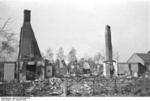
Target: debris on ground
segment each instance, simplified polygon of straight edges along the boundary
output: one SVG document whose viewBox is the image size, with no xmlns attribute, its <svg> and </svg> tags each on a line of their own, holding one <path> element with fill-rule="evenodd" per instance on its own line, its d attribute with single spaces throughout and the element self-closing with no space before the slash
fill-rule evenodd
<svg viewBox="0 0 150 101">
<path fill-rule="evenodd" d="M 0 85 L 1 89 L 0 90 L 1 91 L 0 95 L 5 96 L 63 96 L 61 95 L 66 96 L 150 96 L 150 78 L 128 78 L 130 79 L 122 78 L 108 78 L 101 77 L 97 78 L 54 78 L 50 78 L 43 80 L 32 81 L 28 82 L 24 82 L 20 83 L 17 81 L 16 80 L 8 82 L 4 82 L 4 83 Z"/>
</svg>

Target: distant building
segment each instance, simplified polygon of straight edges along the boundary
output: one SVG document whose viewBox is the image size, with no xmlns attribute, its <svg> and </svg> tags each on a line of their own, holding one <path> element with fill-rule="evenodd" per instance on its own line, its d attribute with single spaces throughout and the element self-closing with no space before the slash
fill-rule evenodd
<svg viewBox="0 0 150 101">
<path fill-rule="evenodd" d="M 149 72 L 150 72 L 150 51 L 147 53 L 135 53 L 128 59 L 127 63 L 139 63 L 146 67 L 146 71 Z"/>
<path fill-rule="evenodd" d="M 135 76 L 139 76 L 146 72 L 150 72 L 150 52 L 146 53 L 135 53 L 130 57 L 126 63 L 118 63 L 118 75 L 126 75 Z"/>
<path fill-rule="evenodd" d="M 127 76 L 139 76 L 143 74 L 143 72 L 144 74 L 146 70 L 145 66 L 140 63 L 118 63 L 118 76 L 122 76 L 120 75 Z"/>
</svg>

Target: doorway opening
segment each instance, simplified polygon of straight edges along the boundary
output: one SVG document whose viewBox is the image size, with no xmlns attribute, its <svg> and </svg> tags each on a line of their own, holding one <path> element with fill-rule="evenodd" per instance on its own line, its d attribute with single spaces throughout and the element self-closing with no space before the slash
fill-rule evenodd
<svg viewBox="0 0 150 101">
<path fill-rule="evenodd" d="M 28 63 L 26 66 L 26 80 L 35 80 L 36 72 L 36 64 L 30 65 L 32 64 L 29 65 Z"/>
</svg>

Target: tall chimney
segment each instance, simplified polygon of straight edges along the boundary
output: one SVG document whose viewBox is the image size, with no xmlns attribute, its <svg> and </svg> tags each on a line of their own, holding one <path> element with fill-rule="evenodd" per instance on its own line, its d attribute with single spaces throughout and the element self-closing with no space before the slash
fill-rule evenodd
<svg viewBox="0 0 150 101">
<path fill-rule="evenodd" d="M 112 48 L 111 35 L 111 29 L 109 25 L 106 25 L 105 30 L 105 37 L 106 51 L 106 61 L 112 61 Z"/>
<path fill-rule="evenodd" d="M 106 51 L 106 55 L 105 68 L 104 66 L 105 70 L 105 75 L 108 76 L 112 77 L 114 74 L 115 70 L 114 69 L 113 62 L 114 62 L 112 58 L 112 49 L 111 36 L 111 29 L 109 25 L 106 25 L 105 30 L 105 39 Z"/>
<path fill-rule="evenodd" d="M 30 22 L 30 10 L 24 10 L 24 22 Z"/>
<path fill-rule="evenodd" d="M 43 59 L 41 55 L 37 41 L 32 28 L 30 21 L 30 18 L 31 14 L 30 16 L 31 11 L 29 10 L 24 10 L 24 19 L 23 26 L 21 28 L 20 37 L 19 48 L 18 63 L 19 67 L 18 65 L 19 70 L 18 68 L 19 71 L 18 71 L 19 76 L 18 74 L 18 79 L 23 80 L 25 79 L 23 78 L 27 76 L 24 70 L 25 69 L 26 71 L 26 66 L 23 70 L 22 68 L 23 68 L 21 64 L 19 63 L 22 62 L 33 62 L 37 64 L 38 66 L 38 61 L 43 61 Z M 35 70 L 37 71 L 37 66 Z M 21 73 L 20 71 L 21 69 L 22 71 Z M 43 72 L 43 70 L 40 71 Z M 38 75 L 37 72 L 36 75 Z"/>
<path fill-rule="evenodd" d="M 41 54 L 39 48 L 37 41 L 35 36 L 30 22 L 31 12 L 30 10 L 24 10 L 24 20 L 22 28 L 21 27 L 20 38 L 19 53 L 19 59 L 22 60 L 26 60 L 24 59 L 29 60 L 34 60 L 39 61 L 37 60 L 42 60 Z"/>
</svg>

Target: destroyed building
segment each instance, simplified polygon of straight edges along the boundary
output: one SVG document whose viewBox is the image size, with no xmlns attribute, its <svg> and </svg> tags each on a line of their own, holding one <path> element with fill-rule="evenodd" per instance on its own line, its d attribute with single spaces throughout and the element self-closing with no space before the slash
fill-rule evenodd
<svg viewBox="0 0 150 101">
<path fill-rule="evenodd" d="M 44 75 L 43 72 L 44 70 L 41 65 L 42 65 L 43 58 L 42 58 L 37 41 L 34 34 L 31 24 L 31 17 L 30 19 L 31 14 L 30 10 L 24 10 L 24 20 L 22 28 L 21 26 L 20 38 L 19 47 L 18 64 L 18 70 L 19 74 L 18 78 L 21 80 L 32 80 L 36 79 L 37 75 L 38 77 L 40 73 Z"/>
<path fill-rule="evenodd" d="M 148 53 L 135 53 L 128 59 L 127 63 L 140 63 L 145 67 L 147 72 L 150 72 L 150 52 L 146 52 Z"/>
<path fill-rule="evenodd" d="M 123 62 L 125 63 L 118 63 L 118 76 L 132 76 L 136 77 L 140 76 L 145 73 L 146 69 L 141 63 L 129 63 Z"/>
<path fill-rule="evenodd" d="M 142 75 L 147 72 L 150 72 L 150 52 L 146 53 L 135 53 L 128 59 L 126 63 L 118 63 L 118 74 L 121 75 L 127 75 L 134 76 L 138 76 Z"/>
<path fill-rule="evenodd" d="M 111 32 L 110 27 L 108 24 L 106 27 L 105 33 L 105 37 L 106 53 L 106 60 L 104 62 L 104 68 L 103 72 L 104 76 L 110 76 L 114 75 L 119 76 L 121 75 L 136 76 L 136 77 L 141 75 L 145 73 L 145 71 L 149 72 L 150 70 L 150 52 L 146 53 L 147 54 L 143 53 L 135 53 L 131 56 L 127 62 L 121 63 L 117 63 L 113 60 L 112 53 L 113 55 L 112 49 L 111 36 Z"/>
</svg>

